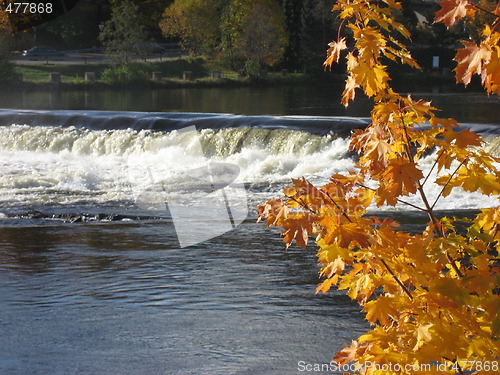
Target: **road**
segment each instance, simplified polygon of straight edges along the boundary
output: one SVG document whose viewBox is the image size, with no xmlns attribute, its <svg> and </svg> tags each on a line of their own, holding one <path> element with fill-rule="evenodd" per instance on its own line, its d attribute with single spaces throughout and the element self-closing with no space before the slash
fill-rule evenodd
<svg viewBox="0 0 500 375">
<path fill-rule="evenodd" d="M 12 59 L 12 63 L 22 65 L 39 64 L 44 62 L 48 64 L 73 64 L 77 65 L 84 64 L 104 64 L 111 63 L 115 61 L 108 55 L 100 53 L 70 53 L 65 56 L 49 56 L 45 57 L 39 56 L 27 57 L 21 56 L 17 56 Z M 154 62 L 173 59 L 183 56 L 184 54 L 177 51 L 160 54 L 151 55 L 145 58 L 135 56 L 129 58 L 129 60 L 141 62 L 141 61 Z"/>
</svg>

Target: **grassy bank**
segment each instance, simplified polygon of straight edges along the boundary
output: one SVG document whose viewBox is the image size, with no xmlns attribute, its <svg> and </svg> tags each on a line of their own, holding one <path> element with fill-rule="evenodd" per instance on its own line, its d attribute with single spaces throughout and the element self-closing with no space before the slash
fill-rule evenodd
<svg viewBox="0 0 500 375">
<path fill-rule="evenodd" d="M 227 86 L 261 84 L 280 84 L 295 83 L 307 80 L 302 74 L 288 74 L 281 72 L 270 72 L 258 79 L 241 76 L 236 72 L 223 68 L 214 61 L 197 58 L 181 58 L 154 62 L 131 63 L 127 65 L 99 64 L 73 64 L 49 63 L 41 62 L 37 64 L 15 65 L 15 72 L 22 77 L 22 84 L 16 84 L 16 87 L 47 87 L 54 86 L 50 78 L 50 73 L 60 73 L 60 86 L 69 88 L 112 87 L 135 87 L 139 86 L 154 87 L 164 87 L 195 86 L 205 87 L 212 86 Z M 95 72 L 96 81 L 85 80 L 85 72 Z"/>
</svg>

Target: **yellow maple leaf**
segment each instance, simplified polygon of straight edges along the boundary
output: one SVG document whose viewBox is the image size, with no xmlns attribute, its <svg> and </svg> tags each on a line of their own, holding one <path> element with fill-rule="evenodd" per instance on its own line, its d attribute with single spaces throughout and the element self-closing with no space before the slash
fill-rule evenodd
<svg viewBox="0 0 500 375">
<path fill-rule="evenodd" d="M 366 318 L 371 324 L 375 324 L 377 320 L 381 325 L 388 325 L 392 323 L 391 317 L 398 316 L 398 310 L 393 306 L 394 302 L 394 298 L 385 296 L 381 296 L 375 300 L 367 302 L 364 306 L 363 311 L 367 313 Z"/>
<path fill-rule="evenodd" d="M 397 10 L 401 10 L 402 8 L 402 4 L 394 0 L 382 0 L 392 8 L 396 9 Z"/>
<path fill-rule="evenodd" d="M 420 324 L 416 330 L 416 332 L 415 330 L 417 342 L 413 350 L 417 350 L 419 348 L 427 342 L 429 342 L 432 338 L 432 333 L 430 332 L 430 328 L 434 325 L 433 323 L 430 323 L 426 324 Z"/>
<path fill-rule="evenodd" d="M 360 61 L 358 65 L 353 69 L 353 73 L 358 77 L 357 82 L 361 82 L 361 85 L 366 95 L 370 97 L 374 96 L 378 94 L 387 88 L 387 82 L 389 78 L 384 66 L 381 64 L 376 64 L 372 65 L 364 61 Z"/>
<path fill-rule="evenodd" d="M 338 275 L 335 275 L 331 278 L 329 278 L 325 280 L 317 286 L 316 291 L 316 293 L 322 292 L 323 294 L 327 293 L 330 289 L 332 285 L 336 285 L 338 281 Z"/>
</svg>

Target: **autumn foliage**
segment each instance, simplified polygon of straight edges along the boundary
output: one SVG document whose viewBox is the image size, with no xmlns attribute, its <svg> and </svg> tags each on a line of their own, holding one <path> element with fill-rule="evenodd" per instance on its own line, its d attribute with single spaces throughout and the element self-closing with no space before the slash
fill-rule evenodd
<svg viewBox="0 0 500 375">
<path fill-rule="evenodd" d="M 328 184 L 317 188 L 303 178 L 293 180 L 281 199 L 273 199 L 259 205 L 259 220 L 265 220 L 268 226 L 280 226 L 287 248 L 294 243 L 303 248 L 314 235 L 323 280 L 316 290 L 325 293 L 334 285 L 360 304 L 373 328 L 336 354 L 335 361 L 341 366 L 352 362 L 361 374 L 457 374 L 497 374 L 500 357 L 500 300 L 499 293 L 500 206 L 481 209 L 473 218 L 442 217 L 435 212 L 436 204 L 449 196 L 455 188 L 500 198 L 500 160 L 481 149 L 482 139 L 450 118 L 440 118 L 430 102 L 399 95 L 391 87 L 387 64 L 388 59 L 419 68 L 401 39 L 411 37 L 404 25 L 395 21 L 394 13 L 402 4 L 393 0 L 339 0 L 334 7 L 346 28 L 352 31 L 352 43 L 342 36 L 330 44 L 325 64 L 328 68 L 346 55 L 348 75 L 342 101 L 346 107 L 360 89 L 375 101 L 370 126 L 351 135 L 350 149 L 360 154 L 355 170 L 333 175 Z M 456 80 L 467 85 L 477 73 L 488 94 L 500 94 L 500 5 L 497 5 L 492 24 L 485 24 L 480 42 L 464 41 L 456 55 Z M 367 211 L 372 206 L 383 207 L 401 204 L 426 213 L 429 222 L 421 233 L 408 233 L 395 221 L 374 216 Z M 443 0 L 435 20 L 449 27 L 461 20 L 485 11 L 469 0 Z M 427 188 L 432 184 L 440 185 L 439 193 L 431 197 Z M 432 167 L 424 169 L 421 162 L 433 156 Z M 417 204 L 406 202 L 409 196 L 419 198 Z"/>
</svg>

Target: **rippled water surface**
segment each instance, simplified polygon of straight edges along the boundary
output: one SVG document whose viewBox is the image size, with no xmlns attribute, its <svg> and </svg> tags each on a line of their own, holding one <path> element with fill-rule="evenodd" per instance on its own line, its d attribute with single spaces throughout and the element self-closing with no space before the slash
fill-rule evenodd
<svg viewBox="0 0 500 375">
<path fill-rule="evenodd" d="M 0 310 L 0 373 L 5 374 L 245 374 L 296 373 L 298 361 L 316 363 L 329 362 L 333 353 L 358 335 L 365 327 L 356 305 L 340 294 L 316 295 L 317 269 L 312 250 L 291 249 L 287 253 L 276 234 L 251 220 L 223 236 L 197 246 L 181 249 L 177 246 L 172 225 L 166 221 L 68 224 L 34 220 L 31 226 L 17 227 L 14 222 L 4 222 L 0 232 L 0 277 L 2 306 Z"/>
</svg>

